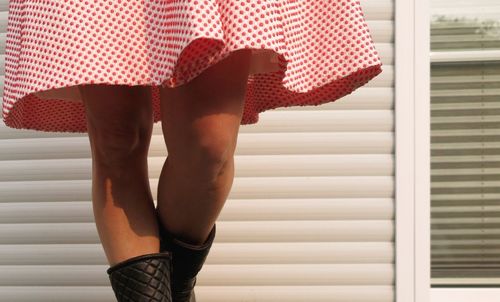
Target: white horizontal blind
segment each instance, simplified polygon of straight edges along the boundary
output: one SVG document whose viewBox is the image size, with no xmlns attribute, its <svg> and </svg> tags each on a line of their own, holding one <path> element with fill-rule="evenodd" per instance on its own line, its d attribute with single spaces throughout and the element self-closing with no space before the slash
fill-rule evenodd
<svg viewBox="0 0 500 302">
<path fill-rule="evenodd" d="M 394 188 L 393 69 L 393 2 L 389 0 L 362 0 L 362 4 L 385 71 L 365 86 L 339 101 L 318 106 L 280 108 L 262 113 L 258 124 L 241 126 L 236 153 L 236 175 L 232 190 L 218 221 L 218 234 L 206 263 L 199 275 L 196 290 L 199 302 L 277 301 L 353 301 L 388 302 L 394 300 L 394 217 L 393 194 Z M 115 301 L 105 271 L 108 266 L 95 228 L 91 203 L 91 163 L 90 148 L 86 134 L 40 132 L 10 129 L 2 125 L 0 129 L 0 301 L 18 302 L 81 301 Z M 160 124 L 156 123 L 149 155 L 151 190 L 156 193 L 158 176 L 167 152 L 163 142 Z M 0 0 L 1 47 L 4 54 L 7 1 Z M 2 86 L 4 68 L 2 55 Z"/>
<path fill-rule="evenodd" d="M 439 0 L 433 12 L 432 35 L 432 54 L 431 141 L 432 225 L 431 229 L 432 241 L 432 271 L 433 284 L 498 284 L 500 275 L 500 176 L 499 172 L 500 162 L 500 25 L 500 5 L 497 1 L 484 0 L 473 2 Z"/>
</svg>

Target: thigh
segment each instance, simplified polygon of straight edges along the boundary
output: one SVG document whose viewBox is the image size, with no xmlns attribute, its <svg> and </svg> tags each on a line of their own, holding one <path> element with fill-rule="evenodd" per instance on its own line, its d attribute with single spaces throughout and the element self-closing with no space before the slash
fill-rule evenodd
<svg viewBox="0 0 500 302">
<path fill-rule="evenodd" d="M 219 149 L 234 151 L 238 132 L 242 116 L 244 103 L 244 96 L 250 67 L 251 51 L 247 49 L 237 51 L 216 64 L 210 67 L 186 84 L 174 88 L 160 87 L 160 93 L 162 128 L 169 155 L 181 160 L 188 160 L 193 156 L 192 152 L 198 152 L 200 148 L 216 150 L 214 152 L 222 153 Z"/>
<path fill-rule="evenodd" d="M 139 146 L 145 147 L 149 142 L 152 130 L 153 122 L 153 118 L 151 96 L 151 86 L 145 86 L 111 85 L 105 84 L 91 84 L 78 86 L 85 108 L 87 121 L 88 133 L 93 150 L 96 146 L 103 151 L 109 153 L 115 151 L 115 154 L 107 154 L 108 158 L 119 156 L 121 151 L 128 151 Z"/>
</svg>

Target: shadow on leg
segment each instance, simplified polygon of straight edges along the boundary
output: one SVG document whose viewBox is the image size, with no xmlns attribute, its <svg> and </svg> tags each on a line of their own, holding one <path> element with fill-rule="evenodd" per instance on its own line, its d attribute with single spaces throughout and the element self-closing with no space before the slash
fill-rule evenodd
<svg viewBox="0 0 500 302">
<path fill-rule="evenodd" d="M 162 128 L 168 152 L 168 156 L 161 173 L 158 186 L 158 220 L 160 231 L 161 251 L 171 251 L 173 256 L 172 297 L 172 302 L 196 302 L 194 288 L 196 284 L 196 277 L 203 265 L 215 238 L 216 228 L 215 222 L 227 198 L 234 179 L 234 153 L 243 111 L 244 97 L 251 59 L 251 51 L 245 50 L 234 53 L 186 84 L 172 89 L 161 89 Z"/>
<path fill-rule="evenodd" d="M 180 238 L 195 244 L 204 242 L 217 218 L 226 200 L 232 185 L 234 176 L 234 153 L 243 110 L 243 102 L 249 71 L 251 54 L 250 50 L 236 51 L 217 64 L 210 67 L 197 77 L 184 85 L 174 88 L 162 88 L 160 92 L 163 136 L 168 150 L 168 156 L 161 172 L 158 187 L 158 210 L 165 227 Z"/>
<path fill-rule="evenodd" d="M 135 256 L 159 251 L 158 231 L 152 195 L 149 185 L 147 158 L 148 150 L 153 126 L 151 96 L 151 88 L 146 86 L 104 85 L 79 85 L 86 112 L 88 132 L 92 155 L 92 198 L 93 210 L 98 233 L 108 261 L 112 265 Z"/>
</svg>

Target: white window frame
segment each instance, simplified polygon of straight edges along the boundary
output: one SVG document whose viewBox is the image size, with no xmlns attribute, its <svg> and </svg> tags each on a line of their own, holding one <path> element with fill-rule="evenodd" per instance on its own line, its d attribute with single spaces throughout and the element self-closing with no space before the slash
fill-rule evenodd
<svg viewBox="0 0 500 302">
<path fill-rule="evenodd" d="M 473 288 L 459 287 L 445 287 L 441 288 L 432 288 L 431 291 L 430 302 L 437 302 L 451 301 L 458 302 L 473 302 L 477 301 L 484 302 L 497 302 L 500 295 L 500 288 L 472 287 Z M 431 52 L 430 55 L 431 62 L 463 62 L 500 61 L 500 51 L 496 50 L 483 50 L 481 51 L 459 51 L 441 52 L 437 53 Z M 480 279 L 477 283 L 482 284 Z M 484 284 L 489 284 L 485 282 Z"/>
<path fill-rule="evenodd" d="M 430 261 L 430 150 L 430 61 L 445 61 L 451 59 L 447 55 L 431 54 L 430 49 L 430 0 L 395 0 L 395 154 L 395 183 L 396 229 L 395 240 L 396 248 L 395 263 L 396 267 L 395 302 L 473 302 L 477 301 L 486 302 L 498 301 L 500 294 L 500 288 L 467 288 L 463 287 L 431 288 Z M 452 53 L 467 61 L 476 60 L 484 60 L 486 55 L 498 60 L 500 52 L 491 50 L 491 53 L 483 53 L 478 59 L 476 52 Z"/>
<path fill-rule="evenodd" d="M 395 268 L 396 272 L 395 301 L 400 302 L 429 302 L 430 294 L 430 11 L 429 0 L 395 0 L 395 145 L 395 206 L 396 218 L 395 237 L 396 251 Z"/>
</svg>

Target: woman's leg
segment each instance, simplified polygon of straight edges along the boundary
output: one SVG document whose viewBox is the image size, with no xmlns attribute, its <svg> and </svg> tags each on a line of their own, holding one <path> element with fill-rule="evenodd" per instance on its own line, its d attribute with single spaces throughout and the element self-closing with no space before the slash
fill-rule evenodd
<svg viewBox="0 0 500 302">
<path fill-rule="evenodd" d="M 149 184 L 147 160 L 147 155 L 153 127 L 151 100 L 151 86 L 99 85 L 91 85 L 79 86 L 86 112 L 88 132 L 92 154 L 92 194 L 93 210 L 98 233 L 104 249 L 108 262 L 112 265 L 135 256 L 159 251 L 158 231 L 153 200 Z"/>
<path fill-rule="evenodd" d="M 200 244 L 204 242 L 213 226 L 226 200 L 232 185 L 234 176 L 234 153 L 236 146 L 238 133 L 243 111 L 243 102 L 249 70 L 251 54 L 250 49 L 236 52 L 217 64 L 210 67 L 197 77 L 184 85 L 174 88 L 160 88 L 161 101 L 162 129 L 168 152 L 168 156 L 163 166 L 158 185 L 158 211 L 165 228 L 180 239 L 193 244 Z"/>
</svg>

